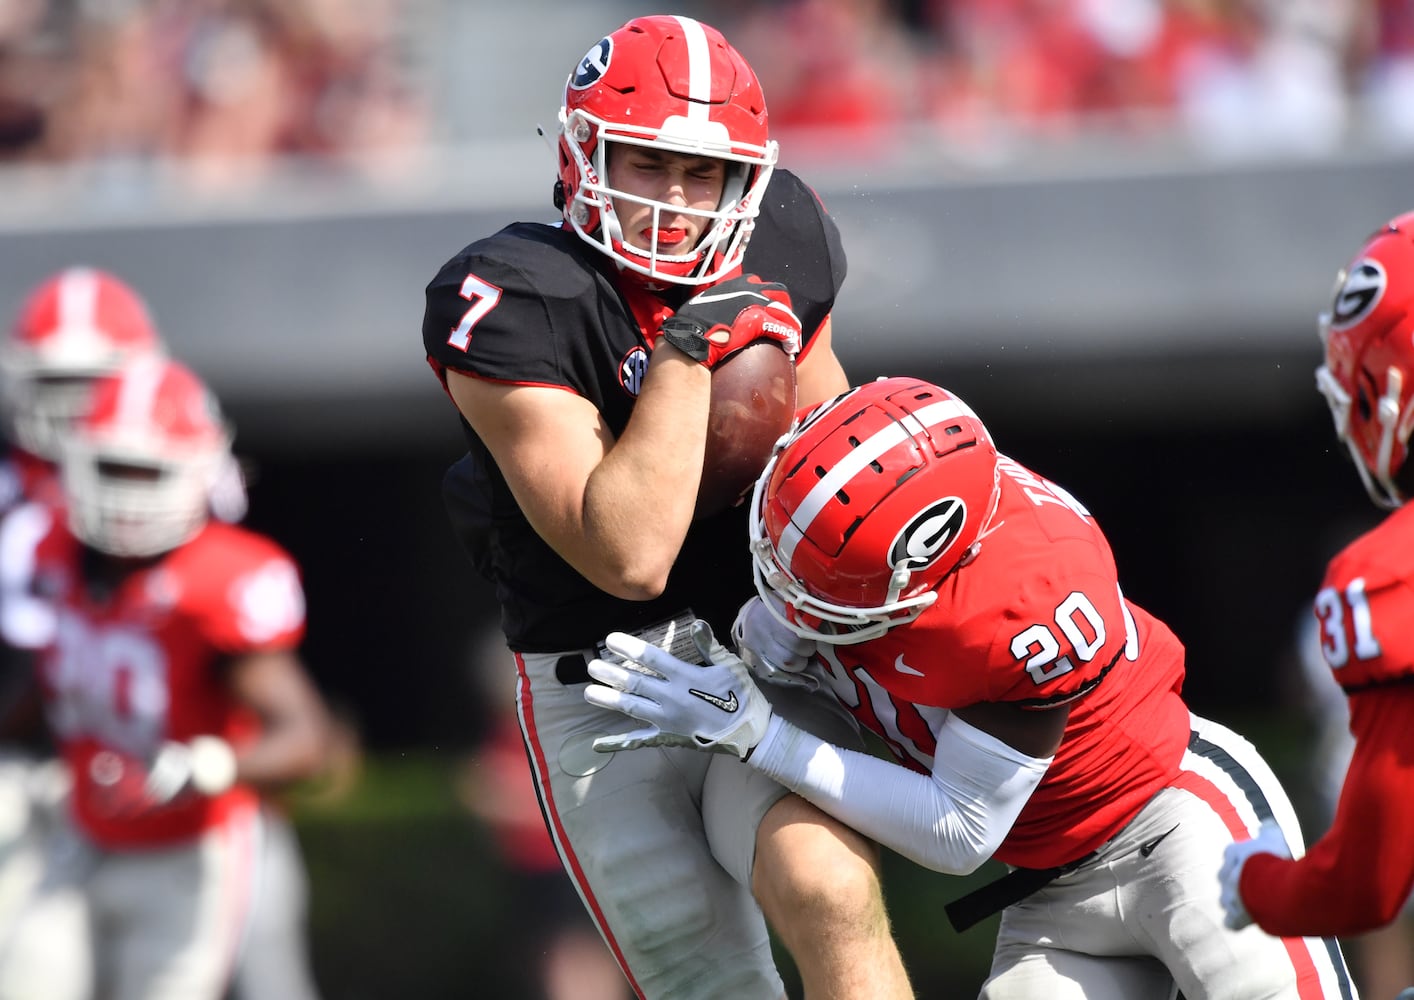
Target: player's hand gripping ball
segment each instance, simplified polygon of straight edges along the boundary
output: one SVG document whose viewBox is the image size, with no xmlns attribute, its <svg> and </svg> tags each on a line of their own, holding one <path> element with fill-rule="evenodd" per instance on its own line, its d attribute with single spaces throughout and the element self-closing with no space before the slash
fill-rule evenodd
<svg viewBox="0 0 1414 1000">
<path fill-rule="evenodd" d="M 742 349 L 760 340 L 771 341 L 793 358 L 798 352 L 802 341 L 801 321 L 793 312 L 787 287 L 778 282 L 768 282 L 755 275 L 744 274 L 704 289 L 686 301 L 660 325 L 660 333 L 665 341 L 707 368 L 714 370 Z"/>
</svg>

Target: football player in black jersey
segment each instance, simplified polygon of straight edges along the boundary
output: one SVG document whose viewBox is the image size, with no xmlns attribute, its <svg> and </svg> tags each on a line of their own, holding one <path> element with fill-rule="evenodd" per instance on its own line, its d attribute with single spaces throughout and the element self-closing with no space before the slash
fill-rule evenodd
<svg viewBox="0 0 1414 1000">
<path fill-rule="evenodd" d="M 753 595 L 744 506 L 698 512 L 712 367 L 752 341 L 770 339 L 797 360 L 798 406 L 812 405 L 849 386 L 831 346 L 829 315 L 846 271 L 838 230 L 812 191 L 777 163 L 763 95 L 753 71 L 717 30 L 683 16 L 638 17 L 594 44 L 566 81 L 555 197 L 563 222 L 513 224 L 457 252 L 428 285 L 423 331 L 427 357 L 462 417 L 470 452 L 446 475 L 444 494 L 457 534 L 498 593 L 503 631 L 518 664 L 518 712 L 547 822 L 566 869 L 638 996 L 679 1000 L 774 1000 L 784 995 L 765 921 L 790 951 L 809 997 L 896 998 L 913 996 L 883 908 L 875 846 L 732 757 L 665 748 L 628 754 L 596 754 L 593 739 L 629 727 L 631 719 L 585 704 L 586 663 L 609 630 L 629 631 L 672 645 L 698 616 L 726 636 L 737 610 Z M 858 734 L 832 703 L 793 686 L 775 685 L 775 707 L 825 737 L 857 744 Z"/>
</svg>

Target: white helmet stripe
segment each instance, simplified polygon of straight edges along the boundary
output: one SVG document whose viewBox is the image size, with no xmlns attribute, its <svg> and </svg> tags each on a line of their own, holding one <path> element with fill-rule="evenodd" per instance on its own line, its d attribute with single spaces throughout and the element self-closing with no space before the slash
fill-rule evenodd
<svg viewBox="0 0 1414 1000">
<path fill-rule="evenodd" d="M 776 547 L 779 559 L 787 567 L 791 566 L 795 549 L 817 516 L 834 495 L 844 487 L 861 470 L 899 444 L 922 431 L 965 415 L 976 418 L 974 412 L 959 400 L 950 398 L 923 407 L 862 442 L 837 464 L 811 489 L 782 532 Z"/>
<path fill-rule="evenodd" d="M 122 380 L 116 415 L 116 425 L 142 424 L 148 420 L 154 409 L 156 396 L 166 367 L 158 361 L 145 359 L 131 364 L 128 376 Z"/>
<path fill-rule="evenodd" d="M 65 271 L 59 281 L 58 326 L 59 331 L 76 328 L 88 331 L 96 327 L 99 282 L 95 272 L 86 268 L 74 268 Z"/>
<path fill-rule="evenodd" d="M 711 91 L 711 61 L 706 34 L 700 22 L 684 16 L 675 16 L 683 30 L 688 52 L 689 82 L 688 119 L 696 123 L 704 123 L 708 121 Z"/>
</svg>

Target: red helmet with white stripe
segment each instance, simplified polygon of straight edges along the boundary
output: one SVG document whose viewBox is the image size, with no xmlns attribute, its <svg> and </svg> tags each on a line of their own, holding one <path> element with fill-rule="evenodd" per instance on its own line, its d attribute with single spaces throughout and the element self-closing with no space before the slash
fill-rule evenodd
<svg viewBox="0 0 1414 1000">
<path fill-rule="evenodd" d="M 163 345 L 143 300 L 127 283 L 104 271 L 75 266 L 48 278 L 32 292 L 18 313 L 5 346 L 0 349 L 0 370 L 4 377 L 5 408 L 10 432 L 19 446 L 48 460 L 57 460 L 60 442 L 67 429 L 86 409 L 93 380 L 113 372 L 135 356 L 162 353 Z"/>
<path fill-rule="evenodd" d="M 176 361 L 154 357 L 138 360 L 94 384 L 91 409 L 65 437 L 61 454 L 62 476 L 68 500 L 70 526 L 77 537 L 97 550 L 124 557 L 151 556 L 174 549 L 197 534 L 208 520 L 213 495 L 231 466 L 231 433 L 211 392 L 191 371 Z"/>
<path fill-rule="evenodd" d="M 1380 507 L 1395 508 L 1408 499 L 1409 475 L 1401 475 L 1408 461 L 1410 436 L 1414 429 L 1414 215 L 1413 211 L 1394 218 L 1374 233 L 1339 275 L 1331 308 L 1319 317 L 1319 331 L 1324 345 L 1324 362 L 1316 372 L 1317 385 L 1330 406 L 1338 438 L 1346 444 L 1369 495 Z"/>
<path fill-rule="evenodd" d="M 878 637 L 891 628 L 911 622 L 937 599 L 937 587 L 951 572 L 975 556 L 995 514 L 999 497 L 998 453 L 983 423 L 964 402 L 943 388 L 915 378 L 885 378 L 853 390 L 812 410 L 780 444 L 755 487 L 751 522 L 751 543 L 757 588 L 773 612 L 777 600 L 786 606 L 785 624 L 801 636 L 845 645 Z"/>
<path fill-rule="evenodd" d="M 687 17 L 662 15 L 635 18 L 594 45 L 569 77 L 560 114 L 559 173 L 555 197 L 571 230 L 624 267 L 658 281 L 690 285 L 708 284 L 723 278 L 740 264 L 762 196 L 778 155 L 778 145 L 768 138 L 768 117 L 762 89 L 751 67 L 718 30 Z M 669 203 L 638 198 L 609 186 L 609 149 L 617 144 L 723 159 L 728 167 L 724 192 L 715 210 L 700 212 Z M 657 213 L 701 216 L 704 233 L 690 253 L 659 253 L 656 237 L 646 250 L 625 241 L 614 206 L 615 198 L 648 205 Z"/>
</svg>

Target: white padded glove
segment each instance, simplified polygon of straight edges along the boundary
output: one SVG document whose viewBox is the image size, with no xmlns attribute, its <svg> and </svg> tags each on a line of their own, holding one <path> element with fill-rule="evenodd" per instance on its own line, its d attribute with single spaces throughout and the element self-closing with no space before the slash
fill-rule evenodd
<svg viewBox="0 0 1414 1000">
<path fill-rule="evenodd" d="M 1253 922 L 1241 897 L 1239 888 L 1241 871 L 1248 858 L 1257 853 L 1268 853 L 1287 858 L 1292 857 L 1280 828 L 1273 821 L 1266 821 L 1261 826 L 1256 837 L 1249 840 L 1232 843 L 1225 848 L 1222 864 L 1219 872 L 1220 900 L 1225 912 L 1224 924 L 1230 929 L 1240 930 Z"/>
<path fill-rule="evenodd" d="M 131 819 L 163 807 L 189 793 L 216 795 L 230 787 L 236 781 L 235 751 L 223 740 L 214 736 L 198 736 L 188 743 L 165 742 L 149 764 L 118 751 L 101 750 L 90 759 L 84 779 L 92 785 L 95 810 L 109 817 Z"/>
<path fill-rule="evenodd" d="M 811 658 L 817 648 L 816 641 L 799 636 L 786 627 L 766 606 L 762 596 L 752 598 L 741 607 L 732 627 L 732 637 L 739 656 L 756 676 L 771 683 L 804 688 L 813 691 L 819 688 L 819 679 L 810 672 Z M 772 602 L 783 618 L 785 613 L 783 604 L 773 597 Z"/>
<path fill-rule="evenodd" d="M 147 772 L 146 791 L 154 803 L 167 803 L 188 788 L 208 797 L 222 793 L 234 784 L 237 772 L 234 750 L 224 739 L 210 735 L 196 736 L 189 743 L 171 742 L 164 743 Z"/>
<path fill-rule="evenodd" d="M 636 636 L 615 632 L 605 638 L 605 647 L 629 661 L 621 665 L 594 658 L 588 665 L 589 675 L 597 682 L 587 686 L 583 696 L 588 703 L 622 713 L 647 724 L 641 729 L 596 738 L 592 747 L 602 753 L 651 746 L 680 746 L 730 753 L 744 759 L 762 739 L 772 714 L 770 705 L 754 684 L 745 663 L 716 641 L 707 622 L 696 620 L 691 627 L 692 638 L 705 663 L 699 665 L 686 662 Z"/>
</svg>

